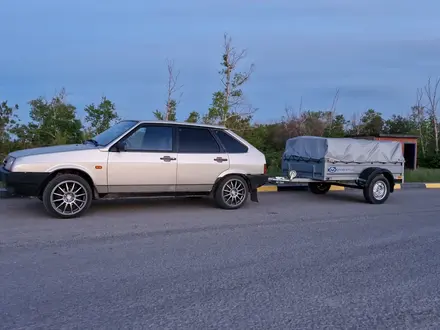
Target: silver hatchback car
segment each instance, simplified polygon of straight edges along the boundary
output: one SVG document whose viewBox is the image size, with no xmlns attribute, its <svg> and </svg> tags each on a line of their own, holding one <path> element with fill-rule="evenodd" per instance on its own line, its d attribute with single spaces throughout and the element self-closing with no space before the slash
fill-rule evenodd
<svg viewBox="0 0 440 330">
<path fill-rule="evenodd" d="M 265 155 L 240 137 L 224 127 L 174 122 L 124 120 L 82 144 L 54 146 L 21 150 L 10 153 L 4 161 L 0 171 L 1 179 L 5 184 L 7 190 L 19 195 L 38 197 L 51 215 L 61 218 L 71 218 L 80 216 L 90 207 L 92 200 L 102 198 L 109 194 L 115 194 L 119 196 L 211 196 L 219 207 L 226 209 L 237 209 L 247 201 L 249 194 L 252 201 L 258 202 L 257 188 L 267 183 Z"/>
</svg>

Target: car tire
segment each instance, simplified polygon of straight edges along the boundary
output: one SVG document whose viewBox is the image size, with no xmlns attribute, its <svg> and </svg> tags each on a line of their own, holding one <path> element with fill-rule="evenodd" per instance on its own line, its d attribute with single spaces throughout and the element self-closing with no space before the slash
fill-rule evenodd
<svg viewBox="0 0 440 330">
<path fill-rule="evenodd" d="M 312 182 L 308 184 L 309 189 L 313 194 L 317 194 L 320 195 L 325 194 L 330 190 L 331 186 L 331 185 L 327 183 L 316 182 Z"/>
<path fill-rule="evenodd" d="M 89 209 L 93 198 L 93 191 L 88 182 L 81 176 L 73 174 L 62 174 L 54 177 L 46 186 L 43 192 L 42 198 L 45 209 L 53 217 L 64 219 L 75 218 L 79 217 Z"/>
<path fill-rule="evenodd" d="M 249 196 L 249 185 L 243 177 L 237 175 L 233 175 L 225 178 L 219 183 L 216 189 L 214 198 L 217 206 L 223 209 L 237 209 L 243 206 L 246 202 Z"/>
<path fill-rule="evenodd" d="M 388 180 L 382 175 L 378 175 L 372 179 L 370 183 L 363 189 L 363 194 L 366 201 L 371 204 L 383 204 L 388 198 L 390 194 L 390 184 Z"/>
</svg>

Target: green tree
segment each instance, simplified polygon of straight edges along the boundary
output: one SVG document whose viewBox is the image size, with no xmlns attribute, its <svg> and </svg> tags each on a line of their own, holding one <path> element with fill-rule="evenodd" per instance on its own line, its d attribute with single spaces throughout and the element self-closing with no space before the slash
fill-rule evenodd
<svg viewBox="0 0 440 330">
<path fill-rule="evenodd" d="M 301 125 L 301 135 L 324 136 L 326 128 L 329 127 L 329 120 L 330 114 L 322 111 L 310 111 L 302 112 L 299 118 Z"/>
<path fill-rule="evenodd" d="M 415 134 L 417 129 L 416 128 L 416 124 L 412 118 L 410 117 L 404 117 L 400 115 L 392 115 L 392 117 L 386 120 L 385 119 L 383 131 L 386 134 Z"/>
<path fill-rule="evenodd" d="M 382 133 L 383 131 L 384 124 L 384 120 L 381 113 L 377 112 L 373 109 L 369 109 L 361 116 L 360 120 L 361 128 L 361 133 L 362 135 L 371 136 L 376 136 Z"/>
<path fill-rule="evenodd" d="M 333 119 L 332 121 L 331 128 L 327 126 L 324 132 L 324 136 L 329 137 L 336 138 L 340 138 L 345 136 L 346 134 L 346 127 L 348 123 L 343 114 L 336 114 Z"/>
<path fill-rule="evenodd" d="M 337 104 L 339 100 L 339 89 L 337 89 L 333 98 L 331 108 L 327 111 L 323 112 L 322 117 L 324 118 L 325 122 L 324 136 L 329 137 L 344 137 L 346 134 L 346 127 L 348 124 L 348 122 L 342 114 L 337 114 L 336 109 Z"/>
<path fill-rule="evenodd" d="M 18 109 L 18 105 L 10 106 L 8 105 L 8 101 L 2 101 L 0 104 L 0 162 L 5 155 L 9 153 L 12 146 L 11 136 L 14 127 L 17 123 L 18 119 L 16 112 Z"/>
<path fill-rule="evenodd" d="M 158 120 L 163 121 L 164 119 L 164 114 L 160 111 L 156 109 L 157 110 L 153 111 L 153 115 L 157 121 Z"/>
<path fill-rule="evenodd" d="M 345 127 L 347 122 L 342 114 L 337 114 L 332 111 L 313 111 L 309 110 L 305 111 L 300 110 L 299 114 L 295 114 L 291 108 L 286 108 L 286 116 L 283 118 L 282 123 L 286 132 L 284 135 L 286 139 L 292 137 L 308 135 L 309 136 L 342 137 L 345 135 Z"/>
<path fill-rule="evenodd" d="M 96 105 L 93 103 L 85 107 L 85 111 L 86 115 L 85 121 L 87 124 L 86 130 L 86 134 L 91 137 L 96 135 L 108 129 L 112 125 L 116 122 L 120 120 L 119 116 L 116 110 L 115 104 L 105 97 L 102 97 L 100 104 Z"/>
<path fill-rule="evenodd" d="M 438 95 L 440 84 L 440 77 L 433 82 L 430 77 L 424 89 L 427 102 L 426 108 L 427 112 L 427 116 L 430 122 L 431 133 L 432 141 L 433 148 L 436 155 L 440 160 L 440 131 L 438 113 L 438 108 L 440 101 Z"/>
<path fill-rule="evenodd" d="M 213 94 L 211 107 L 208 109 L 208 113 L 203 118 L 204 123 L 224 125 L 230 128 L 237 130 L 247 129 L 252 118 L 252 114 L 257 110 L 246 102 L 242 88 L 247 81 L 249 80 L 254 69 L 253 63 L 246 72 L 238 72 L 238 65 L 246 56 L 246 50 L 238 51 L 232 44 L 232 40 L 226 33 L 224 36 L 224 51 L 222 57 L 220 76 L 223 89 L 214 93 Z"/>
<path fill-rule="evenodd" d="M 75 106 L 67 102 L 66 97 L 66 93 L 63 88 L 62 91 L 56 95 L 49 101 L 41 97 L 29 102 L 31 107 L 30 114 L 31 122 L 27 125 L 19 125 L 15 130 L 16 135 L 28 143 L 35 145 L 41 146 L 70 143 L 77 143 L 81 142 L 82 136 L 82 122 L 77 118 Z"/>
<path fill-rule="evenodd" d="M 276 123 L 277 124 L 254 124 L 251 129 L 241 132 L 241 136 L 258 149 L 265 154 L 269 173 L 274 174 L 279 174 L 281 171 L 281 157 L 283 153 L 285 144 L 285 140 L 280 136 L 281 130 L 280 124 Z"/>
<path fill-rule="evenodd" d="M 188 116 L 186 120 L 185 121 L 185 122 L 192 123 L 197 123 L 200 119 L 200 114 L 198 112 L 194 111 L 192 111 Z"/>
<path fill-rule="evenodd" d="M 285 139 L 293 137 L 306 135 L 313 136 L 338 137 L 342 137 L 346 135 L 345 129 L 348 123 L 345 118 L 344 115 L 336 113 L 336 106 L 339 96 L 339 90 L 337 90 L 333 99 L 332 105 L 329 110 L 321 111 L 303 110 L 302 97 L 301 99 L 298 111 L 296 111 L 291 107 L 287 107 L 281 121 L 284 133 L 279 136 L 284 136 Z"/>
<path fill-rule="evenodd" d="M 427 135 L 428 135 L 428 131 L 430 124 L 427 120 L 426 115 L 426 110 L 423 104 L 423 93 L 424 95 L 423 89 L 417 89 L 416 96 L 416 100 L 415 104 L 411 108 L 411 112 L 410 119 L 414 122 L 417 133 L 415 133 L 419 136 L 418 145 L 419 147 L 417 148 L 420 156 L 424 158 L 427 156 L 427 152 L 429 139 Z"/>
<path fill-rule="evenodd" d="M 177 107 L 177 103 L 174 99 L 170 99 L 172 100 L 167 101 L 165 114 L 162 112 L 158 110 L 154 110 L 153 114 L 156 120 L 160 120 L 175 121 L 177 120 L 176 113 Z"/>
<path fill-rule="evenodd" d="M 31 122 L 27 124 L 18 124 L 13 127 L 12 132 L 18 138 L 14 142 L 14 147 L 17 149 L 23 149 L 35 147 L 41 147 L 40 140 L 38 134 L 38 127 L 35 123 Z"/>
</svg>

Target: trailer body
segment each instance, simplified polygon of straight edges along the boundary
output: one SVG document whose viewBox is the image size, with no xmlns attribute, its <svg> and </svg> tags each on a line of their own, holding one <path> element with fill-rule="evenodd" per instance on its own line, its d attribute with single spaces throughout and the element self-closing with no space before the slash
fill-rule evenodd
<svg viewBox="0 0 440 330">
<path fill-rule="evenodd" d="M 287 139 L 285 149 L 282 159 L 282 167 L 283 177 L 278 177 L 274 180 L 280 182 L 302 183 L 307 182 L 312 191 L 318 186 L 327 191 L 331 185 L 337 185 L 355 188 L 363 189 L 365 198 L 369 201 L 373 198 L 373 203 L 377 204 L 382 203 L 388 198 L 389 193 L 394 191 L 395 184 L 404 181 L 404 159 L 400 142 L 370 140 L 346 138 L 327 138 L 308 136 Z M 384 195 L 375 200 L 371 195 L 373 191 L 371 185 L 375 185 L 373 189 L 382 188 Z"/>
</svg>

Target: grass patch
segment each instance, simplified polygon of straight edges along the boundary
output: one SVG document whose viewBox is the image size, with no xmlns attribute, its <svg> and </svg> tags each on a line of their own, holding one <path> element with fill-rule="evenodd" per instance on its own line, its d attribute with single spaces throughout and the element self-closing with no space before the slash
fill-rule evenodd
<svg viewBox="0 0 440 330">
<path fill-rule="evenodd" d="M 406 170 L 405 172 L 405 176 L 404 178 L 405 182 L 412 182 L 433 183 L 440 183 L 440 169 L 439 169 L 418 168 L 420 169 L 414 170 Z"/>
</svg>

